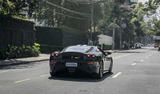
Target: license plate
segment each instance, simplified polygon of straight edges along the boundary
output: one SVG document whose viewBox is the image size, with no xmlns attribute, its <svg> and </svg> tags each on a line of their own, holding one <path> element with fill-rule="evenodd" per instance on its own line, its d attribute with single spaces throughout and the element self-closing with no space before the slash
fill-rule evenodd
<svg viewBox="0 0 160 94">
<path fill-rule="evenodd" d="M 78 66 L 77 63 L 71 62 L 66 62 L 66 67 L 77 67 Z"/>
</svg>

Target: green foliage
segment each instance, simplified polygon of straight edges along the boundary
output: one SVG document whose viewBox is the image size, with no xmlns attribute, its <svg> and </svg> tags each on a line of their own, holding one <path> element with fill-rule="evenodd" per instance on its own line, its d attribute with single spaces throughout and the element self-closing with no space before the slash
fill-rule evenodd
<svg viewBox="0 0 160 94">
<path fill-rule="evenodd" d="M 15 11 L 15 9 L 14 11 L 15 7 L 14 3 L 13 3 L 8 0 L 0 0 L 0 14 L 6 15 L 10 15 L 16 12 Z"/>
<path fill-rule="evenodd" d="M 20 46 L 14 46 L 8 45 L 8 48 L 7 49 L 0 52 L 1 54 L 0 60 L 1 59 L 8 59 L 17 58 L 28 57 L 39 56 L 40 52 L 40 45 L 38 43 L 34 43 L 34 45 L 32 46 L 28 46 L 24 45 Z"/>
<path fill-rule="evenodd" d="M 71 1 L 67 0 L 48 0 L 52 3 L 58 6 L 65 7 L 63 8 L 69 9 L 74 11 L 75 13 L 66 11 L 66 10 L 61 9 L 56 7 L 49 4 L 47 4 L 42 0 L 40 0 L 39 5 L 39 7 L 37 11 L 37 15 L 38 21 L 45 23 L 46 26 L 59 28 L 63 26 L 67 27 L 72 28 L 83 31 L 87 31 L 89 30 L 91 26 L 90 25 L 91 21 L 90 20 L 91 8 L 91 4 L 87 3 L 82 4 L 79 0 L 74 1 L 74 0 Z M 101 9 L 101 5 L 99 3 L 95 3 L 94 6 L 94 24 L 96 27 L 98 23 L 99 25 L 99 19 L 103 18 L 102 16 Z M 76 11 L 77 12 L 81 14 L 84 14 L 84 16 L 76 14 Z"/>
<path fill-rule="evenodd" d="M 146 4 L 140 3 L 136 6 L 134 4 L 131 6 L 134 6 L 132 11 L 131 12 L 132 17 L 130 21 L 130 23 L 134 25 L 135 37 L 138 39 L 142 37 L 146 34 L 147 29 L 147 25 L 144 21 L 144 16 L 148 14 L 147 13 L 145 5 Z"/>
<path fill-rule="evenodd" d="M 38 0 L 8 0 L 11 2 L 15 5 L 14 11 L 16 12 L 15 15 L 19 15 L 20 11 L 27 11 L 28 12 L 28 16 L 31 17 L 33 12 L 35 11 L 36 8 L 38 3 Z M 25 9 L 25 10 L 24 9 Z M 27 10 L 26 10 L 27 9 Z"/>
<path fill-rule="evenodd" d="M 133 17 L 130 22 L 133 23 L 137 22 L 139 20 L 135 17 Z"/>
<path fill-rule="evenodd" d="M 107 0 L 106 2 L 102 3 L 101 4 L 101 10 L 103 14 L 103 16 L 101 20 L 99 21 L 98 28 L 102 33 L 104 33 L 108 32 L 108 28 L 109 30 L 108 26 L 113 22 L 114 18 L 112 15 L 114 13 L 112 13 L 114 9 L 115 3 L 114 5 L 115 1 L 113 0 Z"/>
<path fill-rule="evenodd" d="M 144 34 L 148 34 L 151 35 L 149 34 L 155 35 L 157 31 L 158 33 L 160 30 L 160 21 L 153 16 L 156 14 L 156 11 L 159 5 L 158 5 L 160 2 L 160 0 L 149 0 L 148 2 L 144 4 L 140 3 L 133 9 L 132 14 L 133 16 L 131 20 L 131 23 L 135 24 L 136 28 L 136 35 L 140 35 L 140 37 L 144 35 Z M 144 22 L 144 16 L 149 17 L 150 20 L 148 22 Z"/>
<path fill-rule="evenodd" d="M 24 19 L 24 18 L 20 12 L 23 11 L 27 11 L 30 18 L 32 15 L 32 14 L 35 10 L 37 6 L 38 2 L 38 0 L 0 0 L 0 14 L 13 16 L 17 16 Z M 29 8 L 28 9 L 28 10 L 25 9 Z"/>
<path fill-rule="evenodd" d="M 156 8 L 157 9 L 159 5 L 158 5 L 160 2 L 160 0 L 149 0 L 146 4 L 147 6 L 146 11 L 148 11 L 148 15 L 151 15 L 156 12 Z"/>
<path fill-rule="evenodd" d="M 111 50 L 112 49 L 112 45 L 103 44 L 103 47 L 102 49 L 105 50 Z M 102 45 L 99 44 L 98 47 L 101 47 Z"/>
<path fill-rule="evenodd" d="M 155 32 L 154 34 L 158 33 L 159 31 L 160 33 L 160 20 L 152 20 L 152 29 L 151 30 Z"/>
<path fill-rule="evenodd" d="M 137 18 L 133 16 L 131 12 L 132 10 L 132 8 L 130 7 L 136 7 L 134 6 L 129 6 L 123 3 L 128 2 L 128 0 L 107 0 L 106 3 L 105 3 L 102 5 L 103 9 L 104 10 L 102 10 L 104 14 L 103 14 L 104 16 L 101 22 L 98 27 L 99 27 L 100 31 L 104 31 L 102 33 L 106 34 L 107 35 L 112 36 L 113 29 L 115 29 L 115 39 L 116 47 L 117 49 L 120 44 L 120 35 L 122 35 L 122 40 L 123 42 L 127 42 L 127 43 L 134 40 L 135 32 L 135 27 L 136 29 L 134 22 L 138 21 L 137 20 Z M 131 18 L 134 17 L 134 19 Z M 130 23 L 131 22 L 133 23 Z"/>
</svg>

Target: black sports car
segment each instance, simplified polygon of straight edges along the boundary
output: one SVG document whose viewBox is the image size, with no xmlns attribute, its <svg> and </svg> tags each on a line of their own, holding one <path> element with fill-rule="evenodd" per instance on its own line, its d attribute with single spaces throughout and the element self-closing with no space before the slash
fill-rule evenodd
<svg viewBox="0 0 160 94">
<path fill-rule="evenodd" d="M 55 76 L 55 74 L 61 71 L 69 72 L 70 73 L 74 73 L 78 71 L 80 71 L 88 73 L 94 76 L 94 77 L 101 78 L 103 77 L 103 73 L 106 72 L 107 72 L 111 73 L 112 71 L 113 61 L 111 56 L 109 55 L 112 53 L 108 52 L 105 53 L 105 52 L 99 48 L 95 46 L 79 45 L 75 45 L 77 46 L 71 46 L 64 48 L 61 52 L 57 52 L 51 53 L 50 58 L 50 64 L 49 62 L 50 68 L 50 74 L 51 76 Z"/>
</svg>

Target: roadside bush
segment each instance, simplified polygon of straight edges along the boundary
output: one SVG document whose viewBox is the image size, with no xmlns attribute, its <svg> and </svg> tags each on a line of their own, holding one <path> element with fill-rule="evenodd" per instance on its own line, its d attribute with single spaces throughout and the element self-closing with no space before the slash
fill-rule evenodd
<svg viewBox="0 0 160 94">
<path fill-rule="evenodd" d="M 14 46 L 8 45 L 8 48 L 6 50 L 0 51 L 0 59 L 8 59 L 19 58 L 28 57 L 32 57 L 39 56 L 40 52 L 40 45 L 38 43 L 34 43 L 34 45 L 32 46 L 28 46 L 24 45 L 20 46 Z"/>
<path fill-rule="evenodd" d="M 102 49 L 107 50 L 111 50 L 112 49 L 112 45 L 104 45 L 104 48 Z"/>
</svg>

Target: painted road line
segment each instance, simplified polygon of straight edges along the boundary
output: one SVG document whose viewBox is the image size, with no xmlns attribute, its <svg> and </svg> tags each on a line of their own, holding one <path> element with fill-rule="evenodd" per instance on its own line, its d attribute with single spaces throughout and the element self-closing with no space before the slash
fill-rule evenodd
<svg viewBox="0 0 160 94">
<path fill-rule="evenodd" d="M 47 77 L 49 76 L 49 74 L 44 74 L 39 76 L 42 77 L 40 78 Z"/>
<path fill-rule="evenodd" d="M 118 72 L 117 74 L 112 77 L 113 78 L 117 78 L 120 74 L 121 76 L 122 72 Z"/>
<path fill-rule="evenodd" d="M 113 57 L 114 59 L 118 59 L 123 57 L 130 56 L 132 54 L 128 54 L 124 55 Z"/>
<path fill-rule="evenodd" d="M 10 71 L 8 70 L 4 70 L 6 71 L 1 71 L 0 73 L 4 73 Z"/>
<path fill-rule="evenodd" d="M 31 80 L 32 79 L 27 78 L 27 79 L 15 81 L 14 83 L 16 84 L 20 83 Z"/>
<path fill-rule="evenodd" d="M 130 65 L 134 66 L 137 65 L 135 64 L 137 63 L 134 63 Z"/>
</svg>

